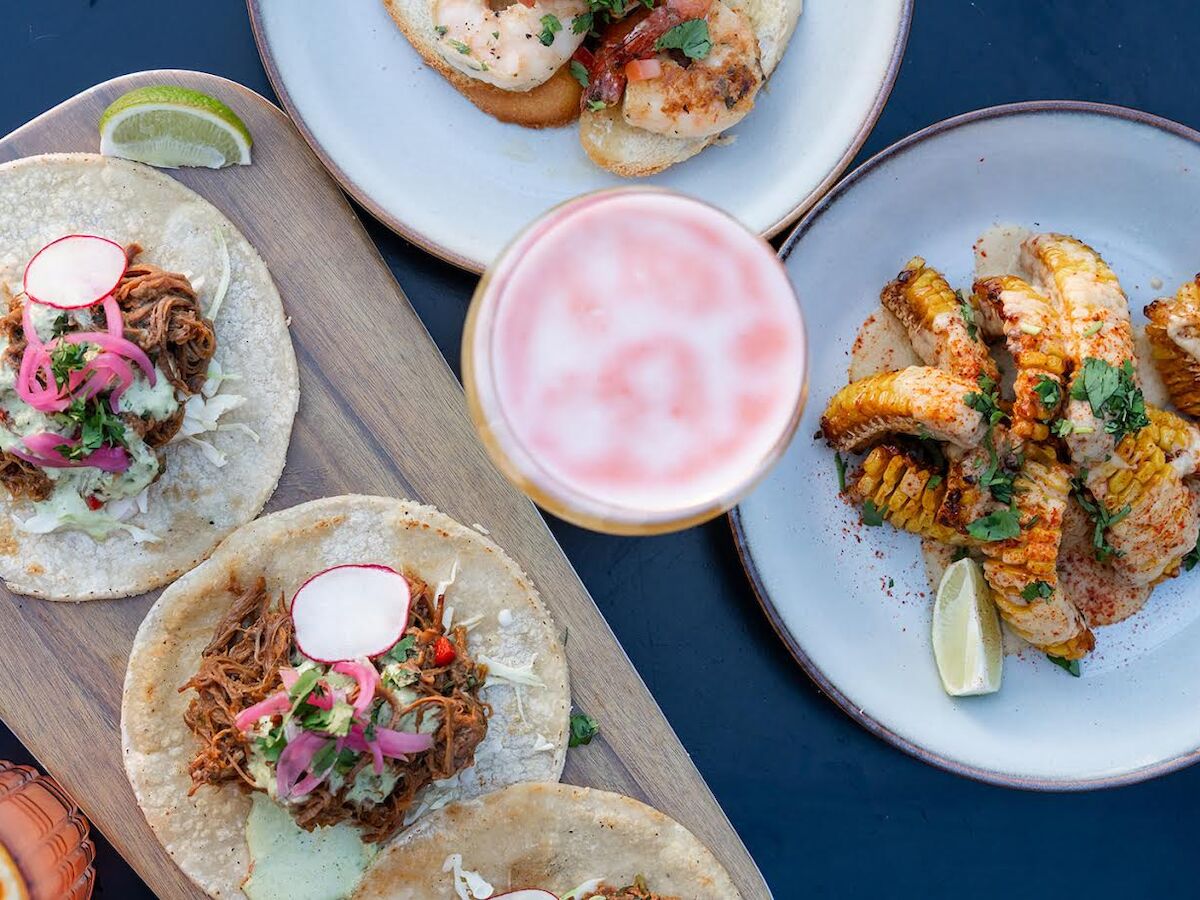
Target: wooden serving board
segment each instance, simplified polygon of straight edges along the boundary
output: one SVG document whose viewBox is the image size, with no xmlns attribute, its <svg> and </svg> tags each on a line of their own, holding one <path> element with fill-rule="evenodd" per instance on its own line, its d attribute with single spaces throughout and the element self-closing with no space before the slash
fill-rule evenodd
<svg viewBox="0 0 1200 900">
<path fill-rule="evenodd" d="M 237 111 L 254 135 L 254 165 L 223 170 L 181 170 L 175 176 L 221 209 L 262 253 L 284 299 L 300 369 L 301 400 L 285 471 L 268 511 L 324 496 L 355 492 L 408 497 L 431 503 L 465 523 L 480 523 L 532 576 L 560 627 L 569 629 L 568 653 L 573 700 L 602 722 L 601 737 L 568 753 L 565 781 L 622 792 L 644 800 L 681 821 L 715 852 L 748 900 L 771 896 L 754 863 L 533 505 L 498 475 L 475 436 L 458 383 L 344 197 L 284 114 L 264 98 L 237 84 L 202 72 L 152 71 L 116 78 L 68 100 L 0 140 L 0 162 L 44 152 L 97 150 L 97 118 L 109 102 L 132 87 L 166 83 L 189 86 L 219 97 Z M 121 690 L 132 637 L 157 593 L 127 600 L 64 604 L 18 597 L 0 589 L 0 716 L 48 770 L 61 781 L 108 839 L 161 898 L 203 897 L 177 869 L 145 823 L 122 769 L 119 734 Z"/>
</svg>

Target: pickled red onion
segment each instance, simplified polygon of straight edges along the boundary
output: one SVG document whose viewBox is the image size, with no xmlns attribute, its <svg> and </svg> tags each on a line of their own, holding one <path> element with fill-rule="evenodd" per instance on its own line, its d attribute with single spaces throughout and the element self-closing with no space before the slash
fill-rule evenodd
<svg viewBox="0 0 1200 900">
<path fill-rule="evenodd" d="M 114 336 L 119 337 L 124 337 L 123 318 L 121 314 L 119 305 L 113 295 L 110 294 L 102 300 L 102 306 L 105 312 L 107 331 Z"/>
<path fill-rule="evenodd" d="M 358 694 L 353 704 L 356 715 L 361 715 L 370 705 L 374 698 L 375 692 L 380 680 L 379 673 L 372 664 L 359 660 L 347 660 L 335 663 L 331 669 L 336 672 L 353 677 L 358 685 Z"/>
<path fill-rule="evenodd" d="M 429 734 L 411 733 L 398 731 L 378 726 L 375 731 L 381 751 L 385 756 L 400 757 L 406 754 L 429 750 L 433 745 L 433 736 Z"/>
<path fill-rule="evenodd" d="M 357 752 L 370 752 L 373 759 L 373 767 L 376 774 L 382 774 L 384 762 L 383 754 L 377 739 L 367 741 L 363 725 L 356 724 L 351 727 L 347 739 L 347 746 Z"/>
<path fill-rule="evenodd" d="M 292 796 L 303 797 L 320 785 L 333 769 L 337 756 L 341 753 L 344 743 L 344 739 L 338 739 L 335 745 L 334 762 L 320 774 L 311 772 L 294 785 L 292 789 Z"/>
<path fill-rule="evenodd" d="M 260 718 L 264 716 L 286 713 L 290 708 L 291 704 L 287 691 L 280 691 L 241 711 L 235 718 L 234 724 L 240 731 L 245 732 L 253 728 Z"/>
<path fill-rule="evenodd" d="M 144 351 L 133 342 L 107 332 L 77 332 L 64 335 L 62 339 L 73 344 L 90 343 L 133 360 L 144 372 L 151 386 L 156 384 L 156 374 L 152 363 Z"/>
<path fill-rule="evenodd" d="M 110 473 L 124 472 L 130 466 L 130 459 L 124 449 L 117 447 L 100 447 L 78 460 L 67 459 L 57 448 L 62 446 L 73 447 L 78 444 L 78 440 L 47 432 L 43 432 L 23 438 L 23 442 L 28 449 L 28 453 L 13 447 L 9 452 L 18 457 L 35 465 L 48 468 L 65 468 L 94 467 Z"/>
<path fill-rule="evenodd" d="M 277 764 L 276 779 L 277 795 L 282 800 L 286 800 L 298 786 L 299 777 L 309 766 L 315 753 L 326 743 L 327 737 L 313 732 L 303 731 L 286 745 L 280 755 Z"/>
</svg>

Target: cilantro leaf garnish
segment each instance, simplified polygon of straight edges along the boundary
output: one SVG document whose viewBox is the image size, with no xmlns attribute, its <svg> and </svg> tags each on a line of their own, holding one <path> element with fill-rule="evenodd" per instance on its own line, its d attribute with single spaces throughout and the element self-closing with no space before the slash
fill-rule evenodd
<svg viewBox="0 0 1200 900">
<path fill-rule="evenodd" d="M 978 324 L 974 305 L 964 297 L 962 291 L 956 289 L 955 293 L 958 300 L 959 308 L 962 316 L 966 323 L 968 335 L 972 340 L 978 340 Z"/>
<path fill-rule="evenodd" d="M 927 480 L 926 487 L 931 490 L 940 486 L 943 480 L 943 476 L 939 474 L 934 474 Z"/>
<path fill-rule="evenodd" d="M 540 22 L 542 26 L 542 31 L 539 36 L 540 42 L 545 46 L 550 46 L 554 43 L 556 33 L 562 31 L 562 23 L 557 17 L 551 14 L 548 14 L 541 17 Z"/>
<path fill-rule="evenodd" d="M 60 388 L 66 386 L 70 372 L 83 370 L 87 364 L 85 356 L 89 345 L 59 342 L 50 353 L 52 373 L 56 383 Z"/>
<path fill-rule="evenodd" d="M 1046 375 L 1041 375 L 1034 387 L 1034 392 L 1045 409 L 1050 410 L 1056 409 L 1061 401 L 1061 388 L 1058 381 Z"/>
<path fill-rule="evenodd" d="M 322 675 L 321 670 L 315 667 L 306 670 L 300 675 L 289 691 L 289 698 L 296 704 L 305 700 L 314 689 Z"/>
<path fill-rule="evenodd" d="M 588 100 L 588 106 L 589 110 L 595 112 L 605 109 L 608 105 L 602 100 Z"/>
<path fill-rule="evenodd" d="M 259 751 L 267 761 L 276 763 L 287 742 L 284 736 L 284 726 L 280 724 L 270 729 L 265 737 L 258 738 L 256 742 Z"/>
<path fill-rule="evenodd" d="M 883 525 L 884 521 L 883 513 L 886 513 L 886 507 L 881 511 L 872 500 L 868 499 L 864 501 L 862 509 L 862 520 L 864 525 L 871 527 L 878 527 Z"/>
<path fill-rule="evenodd" d="M 415 645 L 416 637 L 412 635 L 407 635 L 396 643 L 389 651 L 380 658 L 384 663 L 403 663 L 413 654 Z"/>
<path fill-rule="evenodd" d="M 1076 678 L 1081 677 L 1081 665 L 1079 660 L 1069 660 L 1049 654 L 1047 654 L 1047 658 L 1055 665 L 1063 669 Z"/>
<path fill-rule="evenodd" d="M 846 464 L 840 453 L 835 453 L 834 458 L 838 481 L 839 491 L 843 492 L 847 490 L 846 469 Z"/>
<path fill-rule="evenodd" d="M 1016 510 L 1011 507 L 994 511 L 968 524 L 967 531 L 975 539 L 986 542 L 993 542 L 1005 540 L 1017 537 L 1020 533 L 1019 517 Z"/>
<path fill-rule="evenodd" d="M 691 19 L 673 27 L 663 34 L 655 43 L 655 50 L 680 49 L 688 59 L 699 60 L 706 58 L 712 49 L 712 45 L 707 22 L 703 19 Z"/>
<path fill-rule="evenodd" d="M 590 81 L 588 70 L 579 60 L 572 59 L 570 63 L 570 73 L 579 83 L 583 88 L 587 88 Z"/>
<path fill-rule="evenodd" d="M 472 52 L 470 46 L 463 42 L 456 40 L 451 40 L 448 42 L 455 50 L 464 55 L 471 55 Z"/>
<path fill-rule="evenodd" d="M 1093 521 L 1093 544 L 1095 559 L 1100 562 L 1105 562 L 1112 558 L 1124 555 L 1109 544 L 1106 538 L 1107 529 L 1121 521 L 1131 513 L 1131 506 L 1127 504 L 1115 512 L 1110 512 L 1104 504 L 1097 501 L 1085 485 L 1086 471 L 1071 480 L 1072 494 L 1081 507 Z"/>
<path fill-rule="evenodd" d="M 569 737 L 569 746 L 573 747 L 589 744 L 600 730 L 598 723 L 593 717 L 584 713 L 574 713 L 570 716 Z"/>
<path fill-rule="evenodd" d="M 1200 561 L 1200 540 L 1198 540 L 1197 545 L 1183 557 L 1182 564 L 1186 571 L 1191 571 Z"/>
<path fill-rule="evenodd" d="M 1072 422 L 1064 418 L 1055 420 L 1050 427 L 1051 432 L 1058 437 L 1064 437 L 1075 430 Z"/>
<path fill-rule="evenodd" d="M 1071 397 L 1076 400 L 1087 400 L 1094 415 L 1105 419 L 1105 431 L 1118 440 L 1124 435 L 1136 432 L 1149 424 L 1142 392 L 1135 383 L 1133 364 L 1128 359 L 1118 368 L 1103 360 L 1090 357 L 1085 360 L 1080 374 L 1076 376 L 1071 389 Z"/>
<path fill-rule="evenodd" d="M 89 400 L 75 400 L 61 415 L 80 429 L 80 437 L 78 443 L 71 445 L 65 444 L 56 449 L 68 458 L 74 460 L 82 459 L 102 446 L 123 446 L 125 441 L 125 426 L 119 416 L 111 412 L 107 403 L 97 398 Z"/>
<path fill-rule="evenodd" d="M 997 383 L 986 375 L 981 374 L 978 378 L 979 391 L 966 394 L 963 401 L 970 407 L 978 411 L 990 427 L 999 423 L 1007 416 L 999 404 L 999 395 Z"/>
<path fill-rule="evenodd" d="M 1020 593 L 1021 598 L 1029 602 L 1033 602 L 1039 600 L 1047 600 L 1053 596 L 1054 588 L 1047 582 L 1039 580 L 1028 584 Z"/>
<path fill-rule="evenodd" d="M 311 772 L 316 774 L 323 773 L 332 768 L 337 760 L 338 752 L 336 742 L 330 741 L 324 744 L 313 756 L 309 768 Z"/>
</svg>

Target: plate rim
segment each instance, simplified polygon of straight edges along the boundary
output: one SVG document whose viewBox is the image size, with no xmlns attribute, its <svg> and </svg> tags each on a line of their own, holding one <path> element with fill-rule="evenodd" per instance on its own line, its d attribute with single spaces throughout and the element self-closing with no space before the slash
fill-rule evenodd
<svg viewBox="0 0 1200 900">
<path fill-rule="evenodd" d="M 346 192 L 373 217 L 399 236 L 427 253 L 468 272 L 482 274 L 488 264 L 456 252 L 428 238 L 417 229 L 389 213 L 338 165 L 319 142 L 298 110 L 279 71 L 265 34 L 260 0 L 246 0 L 255 45 L 272 89 L 296 128 L 323 165 Z M 874 129 L 891 95 L 903 62 L 910 34 L 916 0 L 902 0 L 897 35 L 887 67 L 872 104 L 866 113 L 845 152 L 826 176 L 788 212 L 759 235 L 768 240 L 778 235 L 815 207 L 838 182 Z"/>
<path fill-rule="evenodd" d="M 795 661 L 821 692 L 827 695 L 846 715 L 867 731 L 910 756 L 939 769 L 980 783 L 1037 792 L 1076 792 L 1114 788 L 1147 781 L 1187 767 L 1200 761 L 1200 747 L 1121 774 L 1076 778 L 1052 778 L 1016 775 L 976 766 L 930 750 L 902 736 L 858 706 L 820 669 L 787 627 L 758 570 L 739 504 L 726 514 L 735 547 L 753 594 L 772 628 Z M 1149 126 L 1190 141 L 1200 148 L 1200 131 L 1156 114 L 1114 104 L 1074 100 L 1032 100 L 980 108 L 933 123 L 897 141 L 860 164 L 811 207 L 781 247 L 779 257 L 785 263 L 801 239 L 831 207 L 857 183 L 885 163 L 940 135 L 975 123 L 1034 113 L 1085 113 Z"/>
</svg>

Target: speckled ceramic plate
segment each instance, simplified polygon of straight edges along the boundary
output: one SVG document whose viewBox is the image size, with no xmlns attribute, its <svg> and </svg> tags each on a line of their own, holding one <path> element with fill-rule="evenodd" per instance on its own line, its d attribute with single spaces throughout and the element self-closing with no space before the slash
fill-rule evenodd
<svg viewBox="0 0 1200 900">
<path fill-rule="evenodd" d="M 814 438 L 825 401 L 845 383 L 849 350 L 861 321 L 878 305 L 879 290 L 914 253 L 923 255 L 958 285 L 969 280 L 973 267 L 972 242 L 992 225 L 1007 224 L 1072 233 L 1094 245 L 1120 275 L 1138 322 L 1143 305 L 1200 270 L 1200 133 L 1135 111 L 1076 103 L 1034 103 L 986 110 L 940 123 L 895 145 L 850 175 L 805 218 L 783 251 L 810 324 L 810 403 L 792 448 L 767 480 L 731 517 L 747 570 L 771 622 L 805 670 L 846 712 L 874 733 L 927 762 L 982 780 L 1033 789 L 1085 789 L 1143 780 L 1195 761 L 1200 744 L 1200 571 L 1158 587 L 1141 613 L 1122 624 L 1097 630 L 1098 650 L 1084 662 L 1082 678 L 1071 678 L 1032 649 L 1006 659 L 1002 691 L 986 697 L 955 699 L 944 695 L 933 660 L 930 637 L 931 600 L 916 538 L 889 528 L 861 528 L 857 513 L 839 499 L 832 452 Z"/>
<path fill-rule="evenodd" d="M 522 227 L 550 207 L 579 194 L 625 182 L 591 164 L 580 145 L 577 126 L 538 131 L 500 123 L 481 112 L 424 63 L 392 22 L 381 0 L 247 0 L 256 39 L 273 86 L 302 133 L 343 187 L 379 219 L 410 241 L 459 266 L 480 272 Z M 647 181 L 694 195 L 727 210 L 764 235 L 778 233 L 811 206 L 843 172 L 873 127 L 899 70 L 914 0 L 807 0 L 793 40 L 753 113 L 733 131 L 735 143 L 716 147 Z"/>
</svg>

